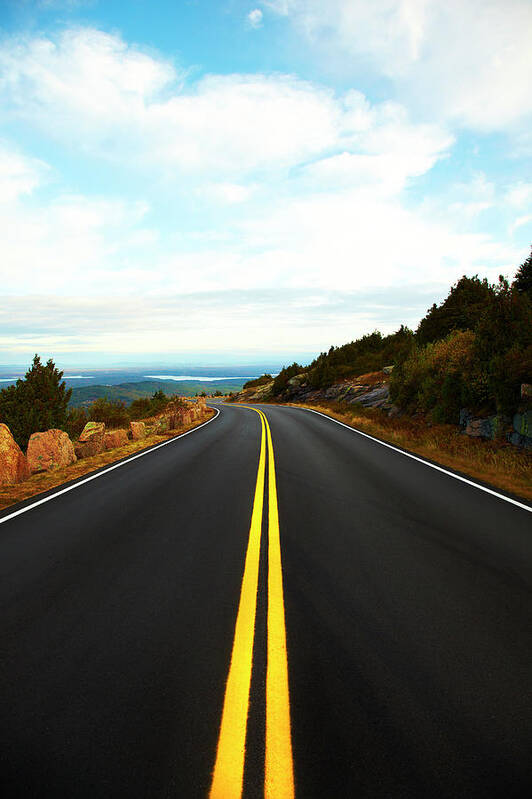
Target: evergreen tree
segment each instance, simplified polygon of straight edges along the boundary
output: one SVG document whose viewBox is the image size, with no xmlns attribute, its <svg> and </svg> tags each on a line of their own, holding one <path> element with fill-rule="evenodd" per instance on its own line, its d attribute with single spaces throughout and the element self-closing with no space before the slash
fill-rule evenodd
<svg viewBox="0 0 532 799">
<path fill-rule="evenodd" d="M 449 295 L 439 306 L 435 304 L 431 307 L 419 324 L 416 334 L 417 343 L 423 345 L 445 338 L 454 330 L 470 330 L 474 329 L 479 317 L 489 303 L 493 293 L 493 288 L 484 277 L 483 281 L 476 276 L 470 278 L 464 275 L 451 289 Z"/>
<path fill-rule="evenodd" d="M 67 407 L 72 393 L 71 389 L 66 390 L 65 384 L 62 380 L 63 372 L 56 369 L 54 362 L 50 358 L 44 366 L 37 354 L 24 378 L 17 380 L 16 384 L 0 391 L 0 421 L 7 425 L 21 448 L 25 449 L 32 433 L 55 428 L 63 429 L 67 421 Z"/>
<path fill-rule="evenodd" d="M 532 300 L 532 248 L 529 256 L 519 268 L 516 274 L 512 286 L 514 290 L 521 294 L 526 293 Z"/>
</svg>

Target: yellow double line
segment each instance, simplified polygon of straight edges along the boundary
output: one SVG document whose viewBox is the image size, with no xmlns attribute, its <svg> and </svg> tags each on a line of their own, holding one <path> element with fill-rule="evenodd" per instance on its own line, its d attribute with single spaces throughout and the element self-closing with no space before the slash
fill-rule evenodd
<svg viewBox="0 0 532 799">
<path fill-rule="evenodd" d="M 242 796 L 247 724 L 251 678 L 259 570 L 266 460 L 266 441 L 268 453 L 268 582 L 266 705 L 266 733 L 264 795 L 266 799 L 294 799 L 294 789 L 284 603 L 277 495 L 274 454 L 270 428 L 263 411 L 253 408 L 261 417 L 261 444 L 252 515 L 230 665 L 226 688 L 214 770 L 209 799 L 238 799 Z"/>
</svg>

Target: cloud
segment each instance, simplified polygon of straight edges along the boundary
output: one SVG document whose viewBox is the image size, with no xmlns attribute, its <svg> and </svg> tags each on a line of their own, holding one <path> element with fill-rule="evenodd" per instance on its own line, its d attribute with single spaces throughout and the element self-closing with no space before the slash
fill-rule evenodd
<svg viewBox="0 0 532 799">
<path fill-rule="evenodd" d="M 48 165 L 37 159 L 28 157 L 0 141 L 0 206 L 5 203 L 11 203 L 22 196 L 31 194 L 42 182 L 49 169 Z"/>
<path fill-rule="evenodd" d="M 529 78 L 531 66 L 530 43 L 532 36 L 532 4 L 527 0 L 374 0 L 370 3 L 358 0 L 296 0 L 272 0 L 263 2 L 264 7 L 291 20 L 304 37 L 323 51 L 325 57 L 341 61 L 343 70 L 355 75 L 369 69 L 394 81 L 404 101 L 416 102 L 420 109 L 480 131 L 504 130 L 509 126 L 525 126 L 532 113 L 532 95 Z"/>
<path fill-rule="evenodd" d="M 453 143 L 449 135 L 433 126 L 413 126 L 408 120 L 405 109 L 395 102 L 371 106 L 361 93 L 353 90 L 340 94 L 290 75 L 208 75 L 190 84 L 169 62 L 143 53 L 125 44 L 121 38 L 91 29 L 75 29 L 50 38 L 7 39 L 0 49 L 0 95 L 8 120 L 20 119 L 69 147 L 75 146 L 103 158 L 151 168 L 155 165 L 182 174 L 216 176 L 219 182 L 235 183 L 235 176 L 276 175 L 297 165 L 344 152 L 397 155 L 396 134 L 403 140 L 408 129 L 410 152 L 402 151 L 404 174 L 419 174 L 432 166 L 435 152 L 440 155 Z"/>
<path fill-rule="evenodd" d="M 250 11 L 247 17 L 248 22 L 251 27 L 256 29 L 262 26 L 263 18 L 263 12 L 259 9 L 255 9 Z"/>
<path fill-rule="evenodd" d="M 496 276 L 501 272 L 512 274 L 525 252 L 517 245 L 472 227 L 474 219 L 500 201 L 495 187 L 481 173 L 430 203 L 409 198 L 410 187 L 451 152 L 454 140 L 444 125 L 416 123 L 400 102 L 372 102 L 356 89 L 337 92 L 289 74 L 209 75 L 194 80 L 167 60 L 129 45 L 116 35 L 80 28 L 55 35 L 4 39 L 0 44 L 0 105 L 12 131 L 19 123 L 40 142 L 55 141 L 72 150 L 75 163 L 104 165 L 106 195 L 88 196 L 41 160 L 30 157 L 5 141 L 0 150 L 0 239 L 2 243 L 0 278 L 6 300 L 0 311 L 3 347 L 82 351 L 166 351 L 241 348 L 243 333 L 248 347 L 318 349 L 379 327 L 387 331 L 404 321 L 415 324 L 430 302 L 466 271 Z M 529 186 L 523 182 L 505 189 L 521 218 L 526 218 Z M 120 175 L 125 164 L 130 182 L 126 196 L 113 191 L 113 169 Z M 338 286 L 349 301 L 341 303 Z"/>
</svg>

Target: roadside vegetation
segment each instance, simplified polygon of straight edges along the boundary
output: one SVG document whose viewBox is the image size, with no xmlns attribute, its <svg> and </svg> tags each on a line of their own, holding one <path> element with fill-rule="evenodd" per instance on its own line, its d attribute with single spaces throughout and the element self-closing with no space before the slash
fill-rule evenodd
<svg viewBox="0 0 532 799">
<path fill-rule="evenodd" d="M 532 501 L 532 456 L 529 451 L 521 450 L 499 441 L 488 441 L 470 438 L 460 434 L 456 426 L 447 424 L 427 424 L 425 418 L 420 415 L 416 417 L 405 416 L 390 418 L 377 409 L 335 402 L 322 402 L 303 405 L 292 403 L 297 407 L 310 407 L 380 439 L 501 489 L 509 493 Z"/>
<path fill-rule="evenodd" d="M 73 439 L 77 438 L 89 421 L 104 422 L 107 429 L 128 428 L 131 421 L 147 419 L 163 412 L 171 401 L 175 408 L 177 404 L 184 404 L 180 398 L 166 395 L 161 389 L 154 392 L 152 396 L 134 399 L 129 406 L 123 401 L 105 397 L 97 398 L 85 407 L 68 407 L 72 389 L 66 389 L 63 379 L 63 372 L 58 370 L 51 359 L 44 365 L 36 354 L 31 366 L 23 379 L 19 379 L 15 384 L 0 390 L 0 422 L 6 424 L 10 429 L 16 442 L 22 450 L 26 449 L 30 436 L 34 433 L 48 430 L 53 428 L 63 430 Z"/>
<path fill-rule="evenodd" d="M 394 334 L 384 335 L 376 331 L 351 342 L 322 353 L 306 367 L 296 363 L 283 368 L 273 381 L 272 394 L 274 398 L 282 395 L 293 377 L 305 373 L 310 386 L 317 389 L 326 388 L 342 380 L 381 370 L 386 366 L 394 366 L 390 388 L 392 401 L 402 410 L 410 414 L 421 412 L 428 414 L 433 422 L 458 424 L 460 409 L 465 406 L 479 413 L 509 416 L 522 408 L 521 384 L 532 382 L 532 252 L 516 273 L 511 284 L 501 276 L 497 283 L 491 284 L 484 278 L 463 276 L 451 289 L 444 301 L 431 307 L 414 332 L 403 324 Z M 252 383 L 259 385 L 269 377 L 265 375 Z"/>
<path fill-rule="evenodd" d="M 84 476 L 133 454 L 176 436 L 176 429 L 162 432 L 151 433 L 141 440 L 133 440 L 121 447 L 105 451 L 93 456 L 81 459 L 66 467 L 34 474 L 25 481 L 11 485 L 0 486 L 0 511 L 16 503 L 29 499 L 49 490 Z M 205 417 L 200 420 L 194 420 L 179 429 L 179 435 L 212 417 L 214 413 L 213 409 L 207 408 Z"/>
</svg>

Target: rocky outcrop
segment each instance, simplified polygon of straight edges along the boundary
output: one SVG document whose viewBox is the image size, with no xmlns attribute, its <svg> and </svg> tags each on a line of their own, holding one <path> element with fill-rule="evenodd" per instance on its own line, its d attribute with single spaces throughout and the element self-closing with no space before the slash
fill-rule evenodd
<svg viewBox="0 0 532 799">
<path fill-rule="evenodd" d="M 24 481 L 29 475 L 28 461 L 15 441 L 7 425 L 0 423 L 0 486 L 5 485 L 11 485 Z"/>
<path fill-rule="evenodd" d="M 78 458 L 90 457 L 100 453 L 104 450 L 105 424 L 102 422 L 97 422 L 91 421 L 86 424 L 78 440 L 75 445 L 75 453 Z"/>
<path fill-rule="evenodd" d="M 28 443 L 27 454 L 28 466 L 31 474 L 43 471 L 48 471 L 65 467 L 75 462 L 77 458 L 74 450 L 74 446 L 67 433 L 58 429 L 51 429 L 44 432 L 33 433 Z"/>
<path fill-rule="evenodd" d="M 128 431 L 124 429 L 107 430 L 104 435 L 104 451 L 110 450 L 115 448 L 124 446 L 129 443 Z"/>
<path fill-rule="evenodd" d="M 489 439 L 504 438 L 512 445 L 532 450 L 532 411 L 525 411 L 514 414 L 513 419 L 505 416 L 495 415 L 488 417 L 482 417 L 476 416 L 467 409 L 463 408 L 460 412 L 460 423 L 463 433 L 471 437 Z"/>
<path fill-rule="evenodd" d="M 532 449 L 532 411 L 528 410 L 521 413 L 516 413 L 512 419 L 513 429 L 508 435 L 508 440 L 514 445 L 528 449 Z"/>
<path fill-rule="evenodd" d="M 133 440 L 140 440 L 146 437 L 146 424 L 142 421 L 130 422 L 130 428 Z"/>
<path fill-rule="evenodd" d="M 365 407 L 381 408 L 393 415 L 398 415 L 399 409 L 392 405 L 390 400 L 389 383 L 389 373 L 393 367 L 386 367 L 386 372 L 367 374 L 351 380 L 345 380 L 323 389 L 316 389 L 311 386 L 306 373 L 299 374 L 289 379 L 285 390 L 276 399 L 285 402 L 305 403 L 336 400 L 350 404 L 358 403 Z M 259 402 L 272 398 L 273 380 L 272 382 L 253 389 L 251 393 L 247 391 L 240 392 L 236 397 L 237 401 L 246 401 Z"/>
</svg>

